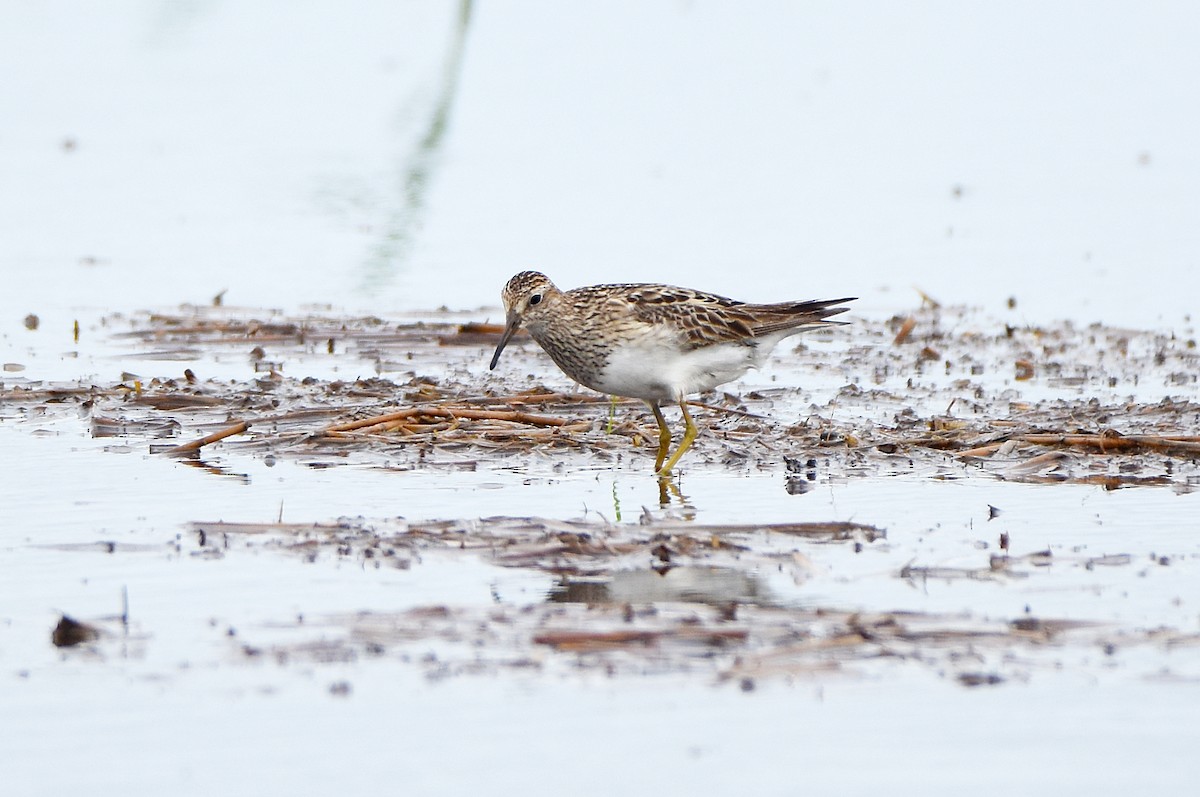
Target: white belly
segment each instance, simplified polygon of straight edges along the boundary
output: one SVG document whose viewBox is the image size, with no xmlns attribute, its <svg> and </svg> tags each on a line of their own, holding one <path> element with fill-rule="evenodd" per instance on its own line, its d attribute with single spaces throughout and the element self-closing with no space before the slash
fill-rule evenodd
<svg viewBox="0 0 1200 797">
<path fill-rule="evenodd" d="M 661 401 L 675 401 L 688 394 L 706 391 L 742 376 L 749 368 L 757 366 L 770 350 L 767 346 L 750 346 L 734 343 L 715 345 L 681 352 L 672 342 L 643 341 L 615 348 L 609 355 L 607 364 L 593 388 L 609 394 Z"/>
</svg>

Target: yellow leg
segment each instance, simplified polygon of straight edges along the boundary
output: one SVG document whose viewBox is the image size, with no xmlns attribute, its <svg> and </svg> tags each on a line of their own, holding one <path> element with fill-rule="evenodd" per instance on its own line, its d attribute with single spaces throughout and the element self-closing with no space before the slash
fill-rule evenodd
<svg viewBox="0 0 1200 797">
<path fill-rule="evenodd" d="M 655 471 L 659 472 L 669 450 L 671 441 L 671 432 L 659 407 L 657 402 L 646 401 L 654 415 L 659 427 L 659 445 L 655 467 Z"/>
<path fill-rule="evenodd" d="M 698 430 L 689 413 L 684 398 L 680 398 L 679 404 L 685 424 L 685 431 L 679 447 L 666 463 L 660 468 L 656 468 L 657 472 L 663 475 L 668 474 L 677 463 L 681 457 L 690 447 L 698 434 Z M 661 420 L 661 412 L 657 413 Z"/>
</svg>

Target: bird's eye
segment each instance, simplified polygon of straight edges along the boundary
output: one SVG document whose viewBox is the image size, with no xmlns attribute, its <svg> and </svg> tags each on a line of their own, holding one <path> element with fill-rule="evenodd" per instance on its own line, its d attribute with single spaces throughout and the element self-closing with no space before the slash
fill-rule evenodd
<svg viewBox="0 0 1200 797">
<path fill-rule="evenodd" d="M 529 298 L 528 305 L 533 306 L 539 304 L 543 298 L 541 294 L 534 294 Z"/>
</svg>

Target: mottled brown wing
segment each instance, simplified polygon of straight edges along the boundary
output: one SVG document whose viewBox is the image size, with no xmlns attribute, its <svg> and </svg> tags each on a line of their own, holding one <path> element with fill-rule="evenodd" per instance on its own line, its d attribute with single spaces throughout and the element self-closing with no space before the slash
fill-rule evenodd
<svg viewBox="0 0 1200 797">
<path fill-rule="evenodd" d="M 759 336 L 810 325 L 823 324 L 840 324 L 845 322 L 827 321 L 828 317 L 847 311 L 850 308 L 834 306 L 853 301 L 853 297 L 833 300 L 820 300 L 764 305 L 747 306 L 748 310 L 755 316 L 754 335 Z"/>
<path fill-rule="evenodd" d="M 655 285 L 629 285 L 623 293 L 623 299 L 636 318 L 645 323 L 666 324 L 674 327 L 685 336 L 690 345 L 697 348 L 723 342 L 746 342 L 755 336 L 753 315 L 746 304 L 713 294 L 675 287 Z"/>
<path fill-rule="evenodd" d="M 782 331 L 823 322 L 827 317 L 843 312 L 849 308 L 833 306 L 853 299 L 822 300 L 761 305 L 748 304 L 710 293 L 659 285 L 628 285 L 620 292 L 630 309 L 639 320 L 649 323 L 667 323 L 677 327 L 694 347 L 730 342 L 751 343 L 754 339 Z"/>
</svg>

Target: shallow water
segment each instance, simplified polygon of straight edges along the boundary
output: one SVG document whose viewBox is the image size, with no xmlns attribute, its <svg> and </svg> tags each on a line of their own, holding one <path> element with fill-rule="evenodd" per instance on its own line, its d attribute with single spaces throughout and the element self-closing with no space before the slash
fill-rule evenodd
<svg viewBox="0 0 1200 797">
<path fill-rule="evenodd" d="M 831 783 L 870 746 L 874 765 L 855 785 L 866 792 L 904 775 L 913 762 L 972 755 L 1000 744 L 1052 787 L 1081 777 L 1063 758 L 1132 746 L 1165 786 L 1175 783 L 1197 678 L 1195 488 L 1185 470 L 1162 486 L 1113 489 L 1091 484 L 1009 482 L 947 456 L 847 469 L 839 457 L 820 454 L 798 474 L 772 456 L 729 467 L 713 459 L 712 441 L 702 439 L 664 507 L 644 449 L 628 449 L 609 465 L 569 452 L 539 451 L 490 463 L 486 453 L 436 454 L 416 466 L 368 443 L 338 455 L 218 445 L 194 463 L 149 454 L 156 438 L 141 431 L 95 438 L 88 413 L 71 403 L 6 404 L 0 435 L 5 452 L 0 498 L 22 518 L 6 531 L 5 714 L 26 731 L 10 740 L 32 785 L 45 765 L 40 736 L 103 733 L 52 786 L 56 789 L 96 782 L 154 787 L 183 778 L 185 792 L 229 786 L 229 772 L 262 771 L 297 790 L 373 777 L 332 763 L 366 753 L 413 769 L 412 783 L 430 789 L 467 787 L 480 776 L 452 764 L 467 748 L 505 787 L 540 792 L 548 785 L 519 764 L 535 738 L 542 756 L 565 744 L 603 747 L 605 758 L 563 749 L 564 774 L 655 744 L 659 757 L 605 779 L 605 788 L 687 782 L 662 767 L 700 767 L 721 783 L 785 794 L 796 777 Z M 634 552 L 593 577 L 564 577 L 507 560 L 504 547 L 400 547 L 392 558 L 366 557 L 362 545 L 291 546 L 292 533 L 272 524 L 344 523 L 349 540 L 428 519 L 507 516 L 590 521 L 593 534 L 617 544 L 645 522 L 725 535 L 739 547 L 663 563 Z M 563 620 L 550 608 L 582 587 L 586 604 L 565 617 L 567 632 L 623 629 L 621 605 L 656 614 L 632 621 L 643 630 L 699 610 L 687 606 L 738 604 L 739 628 L 764 629 L 799 610 L 817 630 L 822 612 L 906 618 L 945 638 L 879 656 L 809 660 L 780 648 L 749 646 L 737 658 L 673 647 L 574 653 L 529 644 L 529 635 Z M 882 528 L 887 536 L 854 544 L 796 538 L 770 529 L 768 524 L 846 521 Z M 55 650 L 48 637 L 61 611 L 94 624 L 103 636 L 77 650 Z M 154 370 L 153 362 L 111 337 L 98 338 L 86 362 Z M 289 369 L 354 369 L 353 355 L 327 360 L 314 353 L 287 360 Z M 132 778 L 108 764 L 129 746 L 156 751 Z M 248 366 L 217 348 L 192 364 L 247 377 Z M 1132 783 L 1126 772 L 1097 763 L 1087 774 L 1095 790 Z M 420 373 L 479 356 L 469 348 L 413 363 Z M 938 788 L 958 788 L 979 770 L 947 762 Z M 1029 772 L 998 766 L 989 776 L 1002 783 L 1023 783 Z M 781 391 L 772 401 L 773 415 L 790 417 L 797 398 Z M 832 394 L 840 376 L 827 374 L 803 393 Z M 766 754 L 781 757 L 767 772 L 740 763 Z M 186 427 L 205 421 L 184 410 L 163 413 Z M 654 719 L 653 739 L 628 740 L 648 717 Z M 1044 623 L 1078 625 L 1041 639 Z M 1000 645 L 971 634 L 1018 634 Z M 1089 722 L 1086 746 L 1075 737 L 1083 717 Z M 540 358 L 525 349 L 518 371 Z M 249 522 L 260 532 L 222 531 Z"/>
<path fill-rule="evenodd" d="M 1029 470 L 1030 450 L 972 459 L 910 445 L 927 422 L 1031 417 L 1092 432 L 1146 423 L 1164 397 L 1178 402 L 1153 431 L 1194 436 L 1197 213 L 1196 11 L 1175 4 L 1096 6 L 1082 24 L 1067 7 L 813 6 L 530 4 L 363 4 L 351 18 L 333 8 L 201 3 L 104 9 L 5 6 L 0 18 L 0 116 L 11 121 L 1 155 L 0 230 L 0 382 L 5 390 L 71 385 L 110 391 L 95 399 L 0 400 L 0 746 L 13 793 L 227 793 L 363 791 L 393 784 L 408 792 L 818 791 L 959 793 L 982 782 L 1024 793 L 1184 791 L 1200 710 L 1198 484 L 1193 457 L 1082 453 Z M 611 280 L 663 280 L 756 300 L 859 294 L 850 329 L 778 350 L 769 367 L 727 388 L 762 422 L 746 443 L 724 410 L 701 411 L 706 430 L 664 506 L 646 448 L 589 431 L 578 448 L 454 449 L 369 437 L 343 448 L 287 445 L 263 427 L 184 460 L 150 454 L 152 445 L 194 439 L 245 413 L 231 397 L 261 400 L 276 367 L 281 403 L 334 400 L 335 412 L 383 413 L 403 400 L 320 391 L 336 380 L 432 376 L 482 392 L 570 386 L 531 345 L 514 345 L 493 374 L 487 345 L 403 349 L 358 335 L 366 312 L 388 324 L 498 320 L 497 290 L 513 271 L 542 268 L 564 287 Z M 347 322 L 348 330 L 301 342 L 173 338 L 148 316 Z M 217 407 L 156 411 L 129 398 L 188 368 Z M 887 535 L 831 541 L 789 534 L 766 525 L 837 522 L 871 525 Z M 98 628 L 98 640 L 59 649 L 49 639 L 63 613 Z M 544 553 L 564 525 L 617 554 Z M 561 639 L 631 630 L 660 635 L 645 643 L 572 648 Z M 785 430 L 811 423 L 862 438 L 819 448 Z M 893 346 L 884 318 L 919 318 L 911 346 Z M 926 311 L 915 288 L 966 310 Z M 92 420 L 103 413 L 127 424 L 96 437 Z M 604 404 L 569 409 L 600 428 Z M 905 444 L 897 455 L 873 454 L 889 434 Z M 687 636 L 747 631 L 737 643 Z M 1037 369 L 1025 380 L 1013 364 L 1028 355 Z M 531 517 L 552 531 L 513 530 Z M 816 461 L 792 473 L 784 457 Z"/>
</svg>

